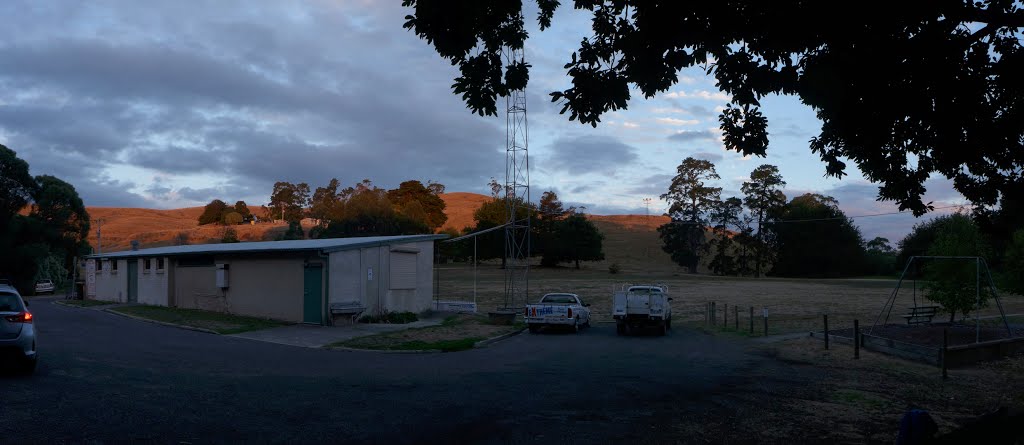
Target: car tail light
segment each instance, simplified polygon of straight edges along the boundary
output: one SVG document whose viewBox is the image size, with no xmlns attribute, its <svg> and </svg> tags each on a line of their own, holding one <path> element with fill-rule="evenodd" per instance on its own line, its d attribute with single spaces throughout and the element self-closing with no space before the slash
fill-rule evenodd
<svg viewBox="0 0 1024 445">
<path fill-rule="evenodd" d="M 19 323 L 32 323 L 33 315 L 29 312 L 25 311 L 25 312 L 10 316 L 6 316 L 5 319 L 10 322 Z"/>
<path fill-rule="evenodd" d="M 570 308 L 568 308 L 567 313 L 567 318 L 572 318 L 572 309 Z"/>
</svg>

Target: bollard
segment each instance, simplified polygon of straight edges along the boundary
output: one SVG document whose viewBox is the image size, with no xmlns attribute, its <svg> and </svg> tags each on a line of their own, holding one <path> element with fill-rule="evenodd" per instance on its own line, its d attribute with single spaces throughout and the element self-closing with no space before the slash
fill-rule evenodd
<svg viewBox="0 0 1024 445">
<path fill-rule="evenodd" d="M 828 350 L 829 348 L 829 335 L 828 322 L 828 318 L 827 314 L 823 314 L 824 322 L 824 333 L 825 349 Z"/>
<path fill-rule="evenodd" d="M 735 330 L 737 331 L 739 330 L 738 305 L 734 305 L 734 318 Z"/>
<path fill-rule="evenodd" d="M 854 324 L 854 358 L 859 360 L 859 352 L 861 344 L 860 332 L 859 327 L 859 320 L 855 319 L 853 322 Z"/>
<path fill-rule="evenodd" d="M 944 328 L 943 333 L 943 341 L 941 362 L 942 366 L 942 375 L 943 379 L 948 379 L 947 367 L 947 363 L 948 339 L 948 328 Z"/>
<path fill-rule="evenodd" d="M 724 306 L 723 326 L 723 328 L 727 328 L 728 322 L 728 307 L 727 302 Z"/>
<path fill-rule="evenodd" d="M 749 332 L 750 330 L 750 335 L 753 336 L 754 334 L 754 309 L 751 305 L 750 310 L 750 314 L 749 321 L 750 327 Z"/>
</svg>

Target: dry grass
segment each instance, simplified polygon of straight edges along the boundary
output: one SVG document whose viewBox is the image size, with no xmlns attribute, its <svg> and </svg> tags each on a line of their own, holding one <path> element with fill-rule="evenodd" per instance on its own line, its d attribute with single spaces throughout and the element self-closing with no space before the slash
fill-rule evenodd
<svg viewBox="0 0 1024 445">
<path fill-rule="evenodd" d="M 438 350 L 449 352 L 470 349 L 479 341 L 523 329 L 521 325 L 500 325 L 490 324 L 485 316 L 462 314 L 448 317 L 441 325 L 421 328 L 415 328 L 363 337 L 359 337 L 327 346 L 338 346 L 361 349 L 392 350 Z"/>
</svg>

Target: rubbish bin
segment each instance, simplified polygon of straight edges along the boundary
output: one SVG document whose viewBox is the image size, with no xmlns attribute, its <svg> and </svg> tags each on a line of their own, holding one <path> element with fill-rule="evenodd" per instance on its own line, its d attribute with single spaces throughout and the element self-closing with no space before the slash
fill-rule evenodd
<svg viewBox="0 0 1024 445">
<path fill-rule="evenodd" d="M 85 283 L 81 281 L 74 283 L 74 288 L 75 292 L 71 298 L 80 300 L 84 299 L 85 291 Z"/>
</svg>

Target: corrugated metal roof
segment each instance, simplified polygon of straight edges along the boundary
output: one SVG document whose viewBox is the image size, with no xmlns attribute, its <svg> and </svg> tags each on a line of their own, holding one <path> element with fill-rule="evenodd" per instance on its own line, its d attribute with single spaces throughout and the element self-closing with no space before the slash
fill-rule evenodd
<svg viewBox="0 0 1024 445">
<path fill-rule="evenodd" d="M 325 252 L 332 252 L 357 248 L 403 243 L 434 240 L 447 238 L 449 235 L 405 235 L 403 236 L 385 236 L 298 240 L 230 243 L 172 246 L 96 254 L 86 258 L 125 258 L 149 256 L 175 256 L 204 254 L 303 251 L 319 250 Z"/>
</svg>

